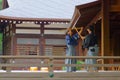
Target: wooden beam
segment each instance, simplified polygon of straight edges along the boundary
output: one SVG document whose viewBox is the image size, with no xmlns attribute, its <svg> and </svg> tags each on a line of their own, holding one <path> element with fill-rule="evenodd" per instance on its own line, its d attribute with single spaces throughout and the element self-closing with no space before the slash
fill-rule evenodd
<svg viewBox="0 0 120 80">
<path fill-rule="evenodd" d="M 78 9 L 76 8 L 75 7 L 75 11 L 72 19 L 70 23 L 70 27 L 75 27 L 76 23 L 80 16 L 80 13 Z"/>
<path fill-rule="evenodd" d="M 34 29 L 35 30 L 42 29 L 38 27 L 16 27 L 16 29 L 29 29 L 33 30 Z M 66 30 L 66 28 L 44 28 L 44 30 Z"/>
<path fill-rule="evenodd" d="M 101 54 L 102 56 L 106 56 L 110 55 L 110 39 L 109 34 L 110 36 L 110 32 L 109 28 L 110 30 L 109 21 L 109 7 L 110 9 L 109 4 L 109 0 L 102 0 L 102 18 L 101 31 Z M 108 63 L 108 59 L 107 61 L 102 62 L 104 65 L 104 63 Z"/>
<path fill-rule="evenodd" d="M 2 72 L 0 74 L 0 80 L 119 80 L 120 78 L 120 73 L 119 71 L 117 72 L 58 72 L 52 73 L 55 75 L 52 77 L 49 76 L 50 73 L 48 72 L 16 72 L 10 73 L 6 72 L 8 73 Z"/>
<path fill-rule="evenodd" d="M 110 8 L 110 12 L 120 12 L 120 5 L 112 5 Z"/>
</svg>

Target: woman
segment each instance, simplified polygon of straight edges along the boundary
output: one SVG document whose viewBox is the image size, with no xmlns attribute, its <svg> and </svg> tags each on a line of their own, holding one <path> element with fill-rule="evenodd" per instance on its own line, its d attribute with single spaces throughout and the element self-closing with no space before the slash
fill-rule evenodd
<svg viewBox="0 0 120 80">
<path fill-rule="evenodd" d="M 74 35 L 74 31 L 76 30 L 70 29 L 69 29 L 66 35 L 66 39 L 65 37 L 66 41 L 67 48 L 66 51 L 66 56 L 76 56 L 76 50 L 75 49 L 78 44 L 78 41 L 79 37 L 78 33 L 75 33 Z M 65 62 L 65 64 L 76 64 L 76 59 L 66 59 Z M 71 72 L 76 71 L 76 67 L 72 67 L 68 66 L 66 67 L 67 71 L 67 72 Z"/>
</svg>

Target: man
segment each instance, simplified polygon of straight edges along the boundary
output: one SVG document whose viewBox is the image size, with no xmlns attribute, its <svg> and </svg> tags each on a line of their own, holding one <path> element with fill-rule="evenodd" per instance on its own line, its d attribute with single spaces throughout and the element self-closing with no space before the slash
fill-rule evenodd
<svg viewBox="0 0 120 80">
<path fill-rule="evenodd" d="M 88 34 L 86 36 L 82 36 L 81 34 L 83 30 L 83 26 L 79 32 L 79 34 L 80 36 L 83 41 L 82 47 L 85 49 L 87 49 L 87 53 L 86 56 L 97 56 L 98 54 L 98 43 L 97 38 L 94 32 L 94 27 L 93 26 L 89 26 L 87 29 Z M 97 63 L 96 59 L 85 59 L 85 63 L 88 64 L 96 64 Z M 93 71 L 97 71 L 97 67 L 93 67 L 92 69 Z M 86 70 L 89 71 L 89 67 L 86 67 Z"/>
</svg>

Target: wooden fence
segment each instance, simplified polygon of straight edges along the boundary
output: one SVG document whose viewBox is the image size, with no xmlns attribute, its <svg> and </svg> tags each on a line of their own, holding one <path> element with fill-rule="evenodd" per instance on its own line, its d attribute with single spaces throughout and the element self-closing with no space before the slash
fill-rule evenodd
<svg viewBox="0 0 120 80">
<path fill-rule="evenodd" d="M 55 64 L 54 65 L 53 60 L 62 59 L 70 58 L 83 59 L 89 58 L 90 59 L 95 58 L 99 61 L 103 61 L 108 59 L 109 60 L 116 59 L 120 59 L 120 56 L 103 56 L 105 57 L 97 56 L 93 57 L 77 56 L 68 56 L 70 57 L 62 56 L 0 56 L 0 59 L 5 60 L 6 60 L 6 63 L 1 63 L 0 65 L 1 69 L 0 76 L 0 80 L 119 80 L 120 78 L 120 70 L 119 72 L 120 65 L 119 63 L 115 64 L 115 63 L 108 64 L 104 63 L 106 64 L 101 63 L 95 64 L 91 65 L 93 64 L 70 64 L 72 65 L 64 64 Z M 82 67 L 89 66 L 91 68 L 96 66 L 99 67 L 103 67 L 103 69 L 98 71 L 99 72 L 93 72 L 92 70 L 89 72 L 82 70 L 81 70 L 74 72 L 58 71 L 54 71 L 54 67 L 56 66 L 74 66 L 78 67 L 78 66 Z M 26 67 L 29 66 L 33 66 L 44 67 L 48 67 L 48 72 L 34 71 L 21 71 L 23 70 L 16 71 L 12 70 L 11 66 L 12 67 Z M 30 65 L 30 63 L 26 64 L 22 63 L 20 64 L 12 62 L 16 59 L 35 59 L 33 60 L 38 59 L 48 59 L 49 61 L 48 63 L 44 64 L 35 64 L 31 63 Z M 108 67 L 112 69 L 103 70 L 104 68 L 104 67 Z M 6 70 L 2 70 L 2 67 L 6 67 Z"/>
</svg>

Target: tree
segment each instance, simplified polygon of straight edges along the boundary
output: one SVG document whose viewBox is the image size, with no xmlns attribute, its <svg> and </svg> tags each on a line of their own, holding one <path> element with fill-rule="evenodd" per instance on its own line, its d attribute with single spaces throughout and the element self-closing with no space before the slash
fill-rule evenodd
<svg viewBox="0 0 120 80">
<path fill-rule="evenodd" d="M 2 9 L 2 0 L 0 0 L 0 9 Z"/>
</svg>

